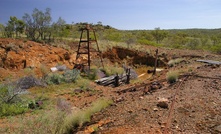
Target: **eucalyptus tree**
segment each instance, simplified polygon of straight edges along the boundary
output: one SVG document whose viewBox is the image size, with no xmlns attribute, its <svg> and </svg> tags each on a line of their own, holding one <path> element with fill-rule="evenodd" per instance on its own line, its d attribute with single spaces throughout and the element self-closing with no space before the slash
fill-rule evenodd
<svg viewBox="0 0 221 134">
<path fill-rule="evenodd" d="M 10 19 L 7 24 L 5 28 L 5 33 L 6 37 L 13 37 L 14 33 L 16 35 L 16 39 L 19 35 L 20 34 L 22 34 L 24 30 L 25 24 L 23 21 L 18 19 L 14 16 L 10 16 Z"/>
<path fill-rule="evenodd" d="M 23 17 L 23 20 L 26 24 L 26 33 L 27 37 L 33 40 L 38 40 L 41 36 L 41 39 L 45 39 L 44 34 L 49 31 L 48 29 L 50 28 L 52 19 L 51 14 L 51 10 L 50 8 L 46 8 L 45 12 L 41 11 L 36 8 L 32 11 L 34 12 L 30 15 L 26 13 L 25 14 Z"/>
<path fill-rule="evenodd" d="M 221 38 L 221 34 L 215 34 L 211 36 L 210 37 L 210 38 L 212 42 L 213 45 L 216 45 L 220 43 Z"/>
<path fill-rule="evenodd" d="M 37 29 L 37 28 L 32 18 L 29 14 L 25 13 L 26 14 L 22 17 L 24 22 L 25 22 L 25 33 L 27 36 L 27 38 L 29 38 L 33 40 L 35 40 L 35 36 Z"/>
<path fill-rule="evenodd" d="M 162 40 L 168 36 L 168 32 L 167 32 L 163 30 L 162 30 L 158 27 L 159 28 L 155 28 L 155 30 L 151 31 L 151 33 L 154 38 L 156 42 L 156 43 L 160 43 Z"/>
<path fill-rule="evenodd" d="M 16 37 L 21 36 L 18 34 L 22 34 L 24 31 L 25 25 L 24 21 L 18 19 L 16 22 L 16 28 L 15 29 Z"/>
<path fill-rule="evenodd" d="M 54 32 L 54 36 L 62 38 L 62 37 L 66 35 L 64 33 L 66 28 L 66 24 L 65 20 L 60 17 L 59 17 L 56 23 L 55 21 L 52 25 L 53 30 Z"/>
<path fill-rule="evenodd" d="M 4 35 L 5 26 L 4 25 L 0 23 L 0 37 L 3 37 Z"/>
<path fill-rule="evenodd" d="M 14 26 L 15 28 L 15 22 L 17 18 L 15 17 L 10 17 L 10 19 L 7 24 L 5 28 L 5 36 L 11 38 L 13 37 L 13 34 L 15 30 Z"/>
</svg>

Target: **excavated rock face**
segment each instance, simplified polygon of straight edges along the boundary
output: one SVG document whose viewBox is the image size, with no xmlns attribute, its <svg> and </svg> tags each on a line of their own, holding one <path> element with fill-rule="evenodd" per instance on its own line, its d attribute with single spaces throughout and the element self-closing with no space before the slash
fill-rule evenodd
<svg viewBox="0 0 221 134">
<path fill-rule="evenodd" d="M 72 67 L 73 59 L 71 58 L 75 58 L 75 56 L 70 54 L 67 50 L 60 48 L 54 47 L 47 45 L 45 45 L 38 43 L 30 41 L 26 41 L 10 39 L 0 39 L 0 60 L 1 58 L 0 66 L 3 68 L 13 70 L 19 70 L 27 67 L 34 68 L 38 68 L 41 66 L 40 65 L 44 64 L 50 67 L 54 66 L 58 64 L 64 64 L 69 67 Z"/>
<path fill-rule="evenodd" d="M 21 74 L 19 76 L 25 75 L 24 74 L 24 70 L 25 68 L 29 68 L 33 70 L 37 76 L 42 76 L 42 74 L 41 69 L 42 65 L 49 69 L 59 64 L 61 64 L 65 65 L 69 68 L 73 68 L 73 64 L 75 61 L 76 57 L 76 53 L 72 54 L 68 51 L 62 48 L 54 47 L 49 45 L 37 43 L 32 41 L 28 41 L 16 39 L 13 39 L 1 38 L 0 41 L 0 81 L 4 80 L 4 78 L 8 77 L 17 78 L 17 74 Z"/>
<path fill-rule="evenodd" d="M 110 59 L 111 62 L 120 62 L 124 60 L 124 59 L 127 60 L 128 64 L 132 65 L 137 64 L 152 66 L 154 66 L 155 62 L 155 56 L 150 55 L 147 53 L 142 52 L 119 47 L 113 47 L 113 48 L 103 53 L 103 57 L 106 58 Z M 159 57 L 158 60 L 158 65 L 159 67 L 163 67 L 166 66 L 167 59 L 165 59 L 161 57 Z"/>
</svg>

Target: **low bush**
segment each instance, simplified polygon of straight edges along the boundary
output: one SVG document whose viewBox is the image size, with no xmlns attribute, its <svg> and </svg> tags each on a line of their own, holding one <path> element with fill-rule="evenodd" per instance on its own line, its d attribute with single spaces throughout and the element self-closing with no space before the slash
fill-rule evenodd
<svg viewBox="0 0 221 134">
<path fill-rule="evenodd" d="M 54 73 L 51 73 L 47 75 L 44 79 L 46 83 L 50 85 L 53 84 L 59 84 L 64 83 L 75 82 L 77 78 L 80 73 L 80 71 L 76 69 L 72 70 L 67 70 L 63 73 L 65 74 Z"/>
<path fill-rule="evenodd" d="M 138 40 L 138 43 L 145 45 L 149 45 L 158 47 L 163 46 L 163 45 L 155 43 L 155 42 L 143 39 L 144 40 Z"/>
<path fill-rule="evenodd" d="M 45 82 L 50 85 L 53 84 L 59 84 L 63 82 L 64 80 L 62 75 L 58 73 L 50 73 L 50 75 L 49 73 L 47 77 L 45 77 Z"/>
<path fill-rule="evenodd" d="M 171 71 L 166 74 L 166 78 L 168 82 L 169 83 L 173 83 L 177 81 L 178 79 L 179 73 L 176 71 Z"/>
<path fill-rule="evenodd" d="M 18 99 L 19 101 L 18 95 L 20 91 L 19 90 L 18 88 L 17 91 L 16 91 L 14 86 L 5 84 L 6 85 L 2 84 L 0 86 L 0 102 L 5 103 L 12 103 L 17 101 Z"/>
<path fill-rule="evenodd" d="M 9 116 L 11 116 L 21 114 L 27 111 L 28 109 L 28 108 L 20 103 L 6 104 L 8 103 L 0 103 L 0 117 Z"/>
<path fill-rule="evenodd" d="M 104 69 L 103 68 L 101 69 L 93 67 L 93 68 L 90 69 L 90 71 L 86 72 L 86 75 L 82 77 L 87 78 L 90 80 L 94 80 L 102 78 L 106 76 L 105 72 L 104 74 Z"/>
<path fill-rule="evenodd" d="M 178 64 L 183 61 L 184 61 L 186 60 L 182 58 L 178 58 L 176 59 L 170 60 L 168 63 L 167 62 L 168 66 L 172 67 L 176 65 L 177 64 Z"/>
<path fill-rule="evenodd" d="M 90 89 L 91 85 L 90 87 L 90 80 L 80 77 L 76 82 L 77 87 L 80 87 L 80 89 L 85 90 Z"/>
<path fill-rule="evenodd" d="M 0 85 L 0 117 L 7 116 L 11 116 L 23 113 L 27 110 L 27 107 L 21 104 L 21 100 L 19 96 L 19 91 L 15 90 L 15 87 L 10 85 Z"/>
<path fill-rule="evenodd" d="M 117 74 L 123 74 L 124 70 L 122 67 L 118 67 L 117 65 L 115 66 L 105 66 L 105 68 L 101 71 L 105 72 L 106 75 L 109 76 Z"/>
<path fill-rule="evenodd" d="M 217 44 L 219 45 L 215 45 L 211 46 L 210 50 L 213 52 L 218 53 L 216 54 L 221 54 L 221 44 Z"/>
</svg>

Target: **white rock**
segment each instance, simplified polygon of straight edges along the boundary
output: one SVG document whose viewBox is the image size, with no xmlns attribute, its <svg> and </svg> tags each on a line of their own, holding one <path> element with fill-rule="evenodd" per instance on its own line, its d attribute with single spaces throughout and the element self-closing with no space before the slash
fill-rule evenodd
<svg viewBox="0 0 221 134">
<path fill-rule="evenodd" d="M 53 72 L 55 72 L 59 70 L 55 67 L 52 67 L 51 70 Z"/>
</svg>

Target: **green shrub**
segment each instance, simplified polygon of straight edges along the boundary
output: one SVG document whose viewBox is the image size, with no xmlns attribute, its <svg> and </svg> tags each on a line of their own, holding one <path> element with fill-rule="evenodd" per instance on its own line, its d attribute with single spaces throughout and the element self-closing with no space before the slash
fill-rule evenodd
<svg viewBox="0 0 221 134">
<path fill-rule="evenodd" d="M 201 49 L 201 43 L 199 38 L 193 38 L 192 40 L 191 38 L 187 44 L 187 48 L 192 50 Z"/>
<path fill-rule="evenodd" d="M 27 109 L 27 107 L 26 107 L 21 104 L 21 100 L 19 96 L 19 91 L 20 93 L 19 89 L 15 90 L 15 87 L 10 85 L 2 85 L 4 84 L 0 85 L 0 117 L 6 116 L 10 116 L 19 114 L 24 113 Z"/>
<path fill-rule="evenodd" d="M 15 102 L 18 100 L 19 100 L 18 95 L 20 89 L 18 87 L 17 91 L 15 91 L 15 87 L 14 86 L 5 84 L 4 86 L 4 84 L 0 84 L 0 102 L 6 103 L 10 103 Z"/>
<path fill-rule="evenodd" d="M 75 82 L 77 78 L 80 73 L 80 71 L 76 69 L 72 70 L 68 70 L 63 73 L 65 74 L 53 73 L 48 74 L 48 76 L 46 76 L 44 80 L 45 80 L 46 83 L 50 85 L 53 84 L 59 84 L 64 83 Z"/>
<path fill-rule="evenodd" d="M 91 68 L 89 75 L 88 73 L 88 78 L 91 80 L 95 80 L 97 77 L 97 69 L 93 69 L 93 71 Z"/>
<path fill-rule="evenodd" d="M 168 82 L 169 83 L 173 83 L 177 81 L 178 79 L 179 73 L 176 71 L 170 71 L 166 74 L 166 78 Z"/>
<path fill-rule="evenodd" d="M 72 70 L 69 70 L 65 71 L 63 75 L 64 79 L 64 81 L 68 83 L 69 82 L 75 82 L 77 78 L 80 73 L 80 71 L 76 69 Z"/>
<path fill-rule="evenodd" d="M 90 80 L 95 80 L 100 78 L 104 76 L 105 75 L 104 72 L 100 71 L 102 70 L 94 67 L 90 69 L 90 72 L 88 72 L 86 77 Z"/>
<path fill-rule="evenodd" d="M 89 89 L 90 89 L 90 81 L 87 79 L 85 79 L 81 77 L 82 78 L 79 78 L 76 82 L 77 86 L 84 90 Z"/>
<path fill-rule="evenodd" d="M 27 107 L 19 103 L 10 104 L 4 103 L 0 103 L 0 117 L 7 116 L 11 116 L 24 113 L 25 112 L 28 110 Z"/>
<path fill-rule="evenodd" d="M 172 44 L 170 45 L 169 46 L 169 47 L 177 49 L 184 49 L 184 46 L 180 44 Z"/>
<path fill-rule="evenodd" d="M 213 52 L 220 54 L 221 54 L 221 44 L 217 44 L 219 45 L 215 45 L 211 46 L 210 50 Z"/>
<path fill-rule="evenodd" d="M 105 66 L 105 68 L 101 71 L 104 71 L 107 76 L 115 75 L 116 73 L 119 74 L 123 74 L 124 70 L 122 67 L 117 67 L 117 64 L 114 68 L 114 66 Z"/>
<path fill-rule="evenodd" d="M 45 79 L 46 83 L 50 85 L 53 84 L 59 84 L 64 81 L 64 79 L 62 75 L 57 73 L 50 73 L 52 74 L 48 74 L 48 75 Z"/>
<path fill-rule="evenodd" d="M 147 40 L 143 39 L 142 40 L 138 40 L 138 43 L 146 45 L 157 46 L 155 47 L 161 46 L 163 45 L 159 44 L 158 44 L 152 41 Z"/>
</svg>

